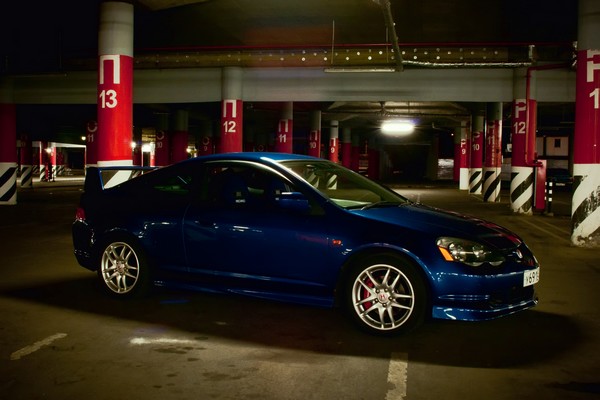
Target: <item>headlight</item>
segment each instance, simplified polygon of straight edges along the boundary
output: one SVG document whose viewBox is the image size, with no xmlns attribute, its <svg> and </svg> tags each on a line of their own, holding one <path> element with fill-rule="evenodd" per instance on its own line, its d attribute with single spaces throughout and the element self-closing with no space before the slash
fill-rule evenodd
<svg viewBox="0 0 600 400">
<path fill-rule="evenodd" d="M 436 242 L 437 246 L 445 260 L 448 261 L 461 262 L 470 266 L 477 267 L 485 263 L 488 263 L 493 266 L 501 265 L 505 260 L 503 256 L 491 250 L 482 244 L 464 239 L 448 237 L 441 237 Z"/>
</svg>

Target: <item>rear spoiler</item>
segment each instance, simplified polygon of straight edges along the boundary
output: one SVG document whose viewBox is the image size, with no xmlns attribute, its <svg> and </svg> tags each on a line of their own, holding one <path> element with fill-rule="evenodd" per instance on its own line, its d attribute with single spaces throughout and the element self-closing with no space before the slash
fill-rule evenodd
<svg viewBox="0 0 600 400">
<path fill-rule="evenodd" d="M 153 171 L 159 167 L 124 166 L 111 166 L 109 167 L 87 167 L 84 186 L 84 191 L 89 193 L 94 192 L 99 192 L 110 188 L 148 172 Z"/>
</svg>

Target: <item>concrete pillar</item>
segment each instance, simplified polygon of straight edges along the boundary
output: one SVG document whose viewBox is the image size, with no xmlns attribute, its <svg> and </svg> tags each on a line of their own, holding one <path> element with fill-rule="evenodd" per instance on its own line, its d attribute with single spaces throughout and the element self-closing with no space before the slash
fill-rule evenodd
<svg viewBox="0 0 600 400">
<path fill-rule="evenodd" d="M 188 159 L 189 113 L 187 110 L 177 110 L 174 116 L 173 127 L 171 137 L 171 163 L 174 163 Z"/>
<path fill-rule="evenodd" d="M 243 72 L 241 68 L 237 67 L 224 67 L 222 75 L 222 92 L 220 141 L 219 142 L 219 153 L 240 152 L 243 150 L 243 95 L 242 90 Z"/>
<path fill-rule="evenodd" d="M 576 107 L 573 164 L 574 186 L 571 217 L 572 221 L 572 231 L 571 240 L 574 245 L 590 247 L 600 247 L 600 3 L 596 0 L 579 0 L 578 17 L 578 42 L 576 84 Z"/>
<path fill-rule="evenodd" d="M 199 140 L 197 147 L 198 152 L 198 156 L 209 155 L 214 153 L 213 127 L 213 122 L 209 120 L 201 121 L 200 127 Z"/>
<path fill-rule="evenodd" d="M 336 120 L 331 120 L 330 123 L 330 131 L 328 151 L 328 157 L 330 161 L 337 163 L 339 162 L 339 122 Z"/>
<path fill-rule="evenodd" d="M 352 132 L 350 127 L 344 127 L 342 131 L 341 145 L 342 165 L 347 168 L 351 168 L 352 144 Z"/>
<path fill-rule="evenodd" d="M 356 132 L 352 132 L 351 155 L 351 169 L 356 172 L 359 172 L 360 168 L 361 148 L 361 141 L 360 134 Z"/>
<path fill-rule="evenodd" d="M 482 194 L 483 156 L 484 134 L 484 114 L 480 112 L 473 117 L 473 124 L 471 134 L 470 164 L 469 173 L 469 192 L 472 194 Z"/>
<path fill-rule="evenodd" d="M 525 68 L 519 68 L 514 71 L 513 108 L 511 126 L 512 150 L 510 196 L 511 208 L 513 212 L 526 215 L 533 215 L 534 171 L 535 147 L 531 148 L 532 139 L 535 146 L 535 120 L 536 116 L 535 85 L 535 78 L 534 71 L 529 71 Z"/>
<path fill-rule="evenodd" d="M 307 155 L 315 157 L 321 157 L 321 110 L 312 110 L 309 115 L 310 121 L 310 129 L 308 141 L 308 148 Z"/>
<path fill-rule="evenodd" d="M 168 131 L 169 127 L 169 114 L 165 113 L 157 114 L 157 123 L 155 139 L 155 165 L 160 167 L 165 166 L 170 164 L 170 140 Z"/>
<path fill-rule="evenodd" d="M 483 171 L 483 199 L 487 202 L 500 202 L 501 182 L 500 178 L 502 162 L 502 103 L 489 103 L 487 109 L 487 128 L 485 134 L 485 159 Z"/>
<path fill-rule="evenodd" d="M 121 2 L 103 2 L 100 6 L 100 16 L 98 50 L 98 92 L 97 105 L 98 127 L 98 166 L 125 165 L 132 165 L 132 151 L 131 147 L 133 124 L 132 110 L 133 106 L 133 5 Z"/>
<path fill-rule="evenodd" d="M 86 168 L 89 167 L 97 166 L 98 162 L 98 142 L 97 138 L 98 130 L 98 125 L 96 121 L 88 121 L 86 125 L 86 143 L 85 162 Z"/>
<path fill-rule="evenodd" d="M 456 152 L 455 150 L 455 164 L 458 164 L 459 184 L 459 190 L 469 190 L 469 167 L 470 145 L 470 140 L 469 136 L 471 121 L 463 120 L 460 127 L 457 129 L 457 133 L 455 141 L 458 147 Z"/>
<path fill-rule="evenodd" d="M 17 202 L 17 158 L 16 135 L 16 105 L 8 102 L 10 100 L 0 92 L 0 121 L 0 205 L 15 205 Z"/>
<path fill-rule="evenodd" d="M 20 160 L 21 182 L 21 188 L 33 188 L 33 167 L 32 163 L 33 159 L 32 144 L 30 139 L 27 134 L 22 134 L 20 137 Z"/>
<path fill-rule="evenodd" d="M 283 153 L 293 153 L 293 102 L 284 102 L 282 108 L 281 117 L 279 121 L 275 141 L 275 151 Z"/>
</svg>

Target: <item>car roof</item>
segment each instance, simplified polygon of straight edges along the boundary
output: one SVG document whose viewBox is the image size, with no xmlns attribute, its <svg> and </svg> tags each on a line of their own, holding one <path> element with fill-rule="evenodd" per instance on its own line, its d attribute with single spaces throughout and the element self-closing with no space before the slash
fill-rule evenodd
<svg viewBox="0 0 600 400">
<path fill-rule="evenodd" d="M 232 153 L 224 153 L 202 156 L 197 157 L 182 161 L 182 163 L 195 162 L 218 161 L 230 161 L 234 160 L 243 161 L 271 161 L 276 162 L 295 160 L 310 160 L 327 161 L 323 159 L 305 155 L 285 153 L 267 152 L 236 152 Z"/>
</svg>

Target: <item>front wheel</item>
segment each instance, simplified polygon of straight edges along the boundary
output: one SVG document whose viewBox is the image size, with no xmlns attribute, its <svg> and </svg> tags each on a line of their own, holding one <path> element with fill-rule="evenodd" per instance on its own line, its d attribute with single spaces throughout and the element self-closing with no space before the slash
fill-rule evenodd
<svg viewBox="0 0 600 400">
<path fill-rule="evenodd" d="M 346 298 L 347 308 L 351 318 L 359 327 L 368 332 L 383 335 L 391 335 L 405 333 L 415 328 L 423 322 L 427 305 L 426 288 L 420 275 L 413 264 L 399 257 L 393 256 L 378 256 L 366 258 L 352 269 L 347 282 Z"/>
<path fill-rule="evenodd" d="M 106 244 L 102 253 L 100 261 L 100 267 L 98 270 L 98 277 L 103 287 L 111 294 L 120 297 L 132 297 L 143 294 L 147 291 L 149 283 L 149 269 L 142 251 L 133 241 L 125 240 L 110 240 Z"/>
</svg>

